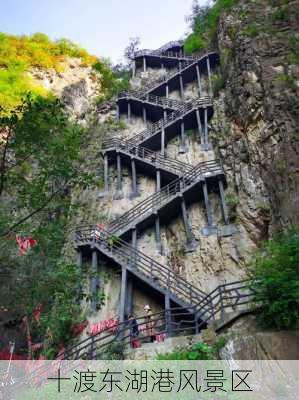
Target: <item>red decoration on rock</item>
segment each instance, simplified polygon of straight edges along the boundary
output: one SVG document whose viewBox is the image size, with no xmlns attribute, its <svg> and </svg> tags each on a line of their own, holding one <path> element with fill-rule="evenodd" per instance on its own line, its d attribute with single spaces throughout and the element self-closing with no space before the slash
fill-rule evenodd
<svg viewBox="0 0 299 400">
<path fill-rule="evenodd" d="M 80 335 L 84 330 L 87 327 L 88 323 L 87 321 L 84 322 L 73 326 L 71 330 L 74 336 Z"/>
<path fill-rule="evenodd" d="M 100 333 L 105 330 L 107 329 L 114 333 L 116 331 L 118 323 L 118 320 L 113 318 L 111 319 L 104 320 L 98 323 L 92 324 L 90 327 L 90 334 L 93 335 Z"/>
<path fill-rule="evenodd" d="M 30 248 L 34 247 L 37 243 L 38 242 L 31 237 L 23 237 L 16 235 L 16 241 L 18 245 L 19 249 L 21 255 L 24 255 Z"/>
</svg>

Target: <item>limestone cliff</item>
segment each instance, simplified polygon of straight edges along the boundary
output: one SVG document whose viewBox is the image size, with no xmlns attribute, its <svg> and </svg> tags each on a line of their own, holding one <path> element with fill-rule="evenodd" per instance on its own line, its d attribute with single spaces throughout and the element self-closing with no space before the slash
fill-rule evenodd
<svg viewBox="0 0 299 400">
<path fill-rule="evenodd" d="M 298 224 L 298 104 L 297 100 L 299 85 L 298 53 L 298 26 L 296 20 L 298 16 L 299 5 L 298 1 L 284 2 L 271 2 L 263 0 L 258 2 L 242 1 L 230 11 L 222 15 L 219 22 L 217 40 L 222 62 L 222 73 L 225 84 L 216 103 L 216 112 L 217 118 L 213 120 L 213 138 L 215 146 L 223 161 L 229 177 L 229 186 L 236 220 L 254 244 L 291 224 Z"/>
<path fill-rule="evenodd" d="M 206 152 L 201 149 L 195 132 L 189 132 L 187 151 L 183 154 L 179 153 L 178 139 L 173 139 L 167 146 L 167 155 L 194 165 L 201 161 L 219 157 L 224 165 L 227 181 L 226 199 L 230 210 L 230 221 L 236 226 L 236 233 L 227 237 L 219 235 L 204 236 L 202 231 L 206 218 L 203 206 L 200 201 L 188 210 L 193 233 L 197 246 L 192 252 L 186 251 L 184 230 L 180 216 L 162 228 L 162 253 L 156 247 L 153 228 L 138 236 L 138 249 L 160 261 L 194 284 L 208 292 L 220 284 L 236 280 L 245 276 L 247 263 L 261 240 L 266 239 L 281 228 L 298 223 L 298 133 L 297 129 L 298 106 L 297 102 L 299 71 L 295 55 L 298 42 L 296 30 L 295 12 L 286 11 L 282 15 L 280 2 L 258 1 L 241 1 L 229 11 L 224 12 L 220 17 L 215 45 L 220 53 L 221 67 L 214 75 L 214 116 L 210 123 L 210 135 L 214 148 Z M 76 199 L 84 199 L 84 205 L 76 222 L 99 223 L 120 215 L 155 191 L 155 181 L 143 176 L 138 176 L 138 188 L 141 196 L 130 199 L 131 181 L 129 170 L 123 173 L 123 187 L 124 199 L 115 200 L 116 180 L 115 168 L 110 168 L 110 190 L 108 196 L 102 197 L 103 188 L 97 187 L 90 191 L 75 195 Z M 106 297 L 106 304 L 95 318 L 99 319 L 116 314 L 119 292 L 119 277 L 114 276 L 102 281 L 102 289 Z M 107 134 L 112 136 L 131 137 L 145 128 L 141 118 L 133 118 L 129 124 L 123 117 L 121 130 L 115 131 L 115 126 Z M 93 143 L 93 153 L 86 150 L 87 159 L 96 160 L 97 173 L 102 168 L 100 157 L 100 134 Z M 144 73 L 139 71 L 132 84 L 136 87 L 164 71 L 154 69 Z M 142 311 L 142 304 L 149 302 L 154 308 L 158 307 L 152 299 L 139 292 L 134 302 L 136 315 Z M 210 194 L 215 223 L 220 224 L 221 214 L 216 194 Z M 106 130 L 115 114 L 110 109 L 99 118 Z M 186 98 L 197 97 L 196 83 L 185 86 Z M 298 0 L 286 6 L 298 11 Z M 178 98 L 178 92 L 171 92 L 169 98 Z M 118 284 L 112 285 L 111 279 L 117 280 Z M 203 88 L 208 89 L 206 81 Z"/>
<path fill-rule="evenodd" d="M 31 69 L 28 73 L 35 83 L 42 86 L 49 91 L 62 100 L 62 102 L 66 105 L 67 109 L 73 117 L 79 120 L 84 118 L 87 114 L 94 110 L 94 102 L 97 96 L 101 93 L 100 74 L 92 66 L 84 64 L 80 58 L 71 57 L 67 57 L 61 66 L 61 70 L 38 68 L 36 67 Z"/>
</svg>

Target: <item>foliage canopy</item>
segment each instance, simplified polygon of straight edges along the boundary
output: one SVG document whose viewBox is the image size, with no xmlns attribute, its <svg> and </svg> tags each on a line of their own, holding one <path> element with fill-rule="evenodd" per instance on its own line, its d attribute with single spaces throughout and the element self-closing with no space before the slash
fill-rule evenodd
<svg viewBox="0 0 299 400">
<path fill-rule="evenodd" d="M 258 315 L 258 320 L 261 325 L 265 327 L 283 329 L 289 329 L 298 327 L 299 321 L 299 231 L 292 230 L 279 235 L 273 239 L 265 242 L 261 250 L 254 260 L 251 267 L 251 276 L 253 280 L 252 286 L 256 293 L 254 300 L 260 307 Z"/>
<path fill-rule="evenodd" d="M 72 187 L 79 185 L 83 188 L 93 181 L 89 175 L 80 170 L 81 160 L 80 148 L 85 139 L 85 129 L 69 120 L 61 103 L 57 100 L 40 97 L 35 98 L 29 97 L 8 116 L 0 118 L 0 131 L 3 135 L 3 143 L 1 143 L 0 188 L 0 272 L 4 278 L 1 282 L 2 305 L 10 310 L 17 310 L 19 315 L 32 315 L 32 311 L 40 303 L 44 304 L 39 325 L 31 318 L 30 327 L 33 340 L 42 340 L 44 344 L 44 351 L 48 358 L 54 356 L 60 344 L 67 342 L 71 336 L 71 327 L 82 318 L 78 302 L 73 302 L 78 296 L 78 281 L 80 281 L 76 267 L 61 256 L 67 237 L 67 223 L 74 211 L 69 194 Z M 37 246 L 24 255 L 19 255 L 15 239 L 16 234 L 23 236 L 32 236 L 37 242 Z"/>
<path fill-rule="evenodd" d="M 76 57 L 82 59 L 82 65 L 92 65 L 97 62 L 97 58 L 88 54 L 87 51 L 81 48 L 67 39 L 60 39 L 56 41 L 51 41 L 44 33 L 37 33 L 31 36 L 17 36 L 0 33 L 0 104 L 2 114 L 10 112 L 22 103 L 22 99 L 29 93 L 36 95 L 46 95 L 46 90 L 35 84 L 27 72 L 33 67 L 48 69 L 52 68 L 58 71 L 63 71 L 63 63 L 67 57 Z"/>
</svg>

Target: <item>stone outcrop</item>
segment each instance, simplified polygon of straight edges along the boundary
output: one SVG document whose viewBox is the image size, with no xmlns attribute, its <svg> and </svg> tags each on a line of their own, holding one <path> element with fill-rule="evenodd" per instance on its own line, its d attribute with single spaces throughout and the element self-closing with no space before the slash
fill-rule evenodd
<svg viewBox="0 0 299 400">
<path fill-rule="evenodd" d="M 242 1 L 229 12 L 221 16 L 218 28 L 218 45 L 222 62 L 222 70 L 225 86 L 219 97 L 216 112 L 217 118 L 213 118 L 214 142 L 229 175 L 229 187 L 233 189 L 233 195 L 235 202 L 235 216 L 251 241 L 256 244 L 275 232 L 292 224 L 298 224 L 298 208 L 299 204 L 298 187 L 298 113 L 299 69 L 292 57 L 294 51 L 292 43 L 298 41 L 295 15 L 299 7 L 298 1 L 288 2 L 288 6 L 263 0 L 258 2 Z M 287 16 L 280 20 L 277 18 L 280 7 L 285 7 Z"/>
<path fill-rule="evenodd" d="M 51 69 L 34 68 L 29 73 L 35 83 L 42 86 L 46 89 L 52 92 L 55 96 L 59 97 L 66 106 L 72 116 L 79 120 L 84 118 L 88 112 L 94 109 L 94 101 L 97 95 L 99 95 L 101 91 L 100 80 L 100 74 L 91 67 L 83 64 L 81 58 L 67 58 L 61 68 L 61 72 Z"/>
<path fill-rule="evenodd" d="M 149 229 L 138 238 L 138 249 L 167 265 L 191 282 L 208 292 L 220 284 L 240 279 L 246 275 L 248 261 L 260 242 L 281 229 L 298 222 L 298 134 L 296 126 L 299 70 L 290 60 L 290 37 L 295 37 L 295 25 L 291 16 L 288 21 L 273 22 L 275 7 L 269 6 L 269 1 L 258 2 L 243 1 L 220 17 L 217 34 L 217 43 L 222 64 L 221 71 L 217 71 L 214 77 L 215 85 L 223 79 L 225 85 L 214 94 L 214 116 L 210 123 L 210 135 L 214 149 L 207 151 L 201 150 L 195 132 L 189 132 L 187 139 L 187 152 L 180 155 L 178 151 L 178 139 L 174 139 L 167 146 L 167 155 L 192 164 L 219 156 L 223 163 L 227 181 L 226 197 L 230 212 L 230 218 L 236 227 L 236 234 L 227 237 L 205 236 L 200 232 L 207 219 L 200 201 L 189 208 L 188 213 L 197 246 L 193 252 L 186 251 L 184 230 L 180 217 L 175 219 L 161 230 L 162 242 L 162 255 L 156 248 L 153 229 Z M 93 224 L 117 217 L 155 191 L 155 181 L 138 175 L 139 198 L 130 199 L 131 180 L 129 171 L 123 171 L 123 199 L 117 200 L 113 198 L 116 185 L 116 172 L 110 168 L 110 194 L 105 198 L 101 197 L 102 188 L 96 188 L 92 193 L 87 191 L 82 195 L 85 199 L 82 219 L 88 215 L 87 208 L 92 211 L 86 220 Z M 239 332 L 233 342 L 234 350 L 232 357 L 244 357 L 255 342 L 262 349 L 267 341 L 275 346 L 287 340 L 288 333 L 252 333 L 244 353 L 240 353 L 243 332 Z M 107 304 L 97 314 L 96 319 L 100 319 L 113 316 L 117 311 L 117 284 L 111 293 L 111 283 L 108 277 L 103 286 Z M 133 117 L 131 123 L 125 122 L 125 129 L 118 131 L 119 137 L 129 138 L 144 129 L 143 120 Z M 67 100 L 71 106 L 76 108 L 76 98 L 84 97 L 87 89 L 79 81 L 71 84 L 63 93 L 75 98 Z M 142 304 L 149 303 L 155 311 L 158 307 L 153 300 L 136 291 L 134 314 L 142 313 Z M 136 87 L 164 71 L 150 70 L 146 73 L 139 73 L 132 84 Z M 259 350 L 247 357 L 280 357 L 282 353 L 271 353 L 269 347 L 265 350 Z M 210 196 L 216 222 L 220 220 L 221 213 L 216 198 Z M 186 96 L 190 98 L 197 96 L 195 84 L 189 84 L 185 89 Z M 108 115 L 101 115 L 101 121 L 115 116 L 110 110 Z M 178 92 L 171 92 L 170 98 L 178 98 Z M 115 296 L 113 301 L 108 300 L 110 295 Z M 292 6 L 297 7 L 298 2 L 292 2 Z M 120 280 L 118 275 L 110 279 Z M 253 23 L 256 29 L 252 35 Z"/>
<path fill-rule="evenodd" d="M 250 315 L 241 318 L 228 327 L 221 331 L 221 335 L 225 336 L 226 342 L 225 346 L 221 349 L 220 353 L 221 359 L 244 360 L 299 360 L 299 331 L 297 330 L 290 331 L 278 330 L 271 330 L 261 329 L 256 323 L 254 315 Z"/>
</svg>

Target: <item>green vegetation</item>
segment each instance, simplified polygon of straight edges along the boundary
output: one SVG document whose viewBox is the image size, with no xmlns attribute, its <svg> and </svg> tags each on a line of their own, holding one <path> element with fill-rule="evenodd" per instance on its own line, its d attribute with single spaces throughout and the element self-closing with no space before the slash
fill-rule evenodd
<svg viewBox="0 0 299 400">
<path fill-rule="evenodd" d="M 220 75 L 216 74 L 213 74 L 212 79 L 213 92 L 215 96 L 217 96 L 221 90 L 225 87 L 225 82 L 224 78 Z"/>
<path fill-rule="evenodd" d="M 65 243 L 68 238 L 67 223 L 76 210 L 71 203 L 69 194 L 71 189 L 79 184 L 82 189 L 92 182 L 92 177 L 80 169 L 81 162 L 80 149 L 85 139 L 85 130 L 75 123 L 68 120 L 60 101 L 41 97 L 33 98 L 28 97 L 21 105 L 7 116 L 0 118 L 0 132 L 2 133 L 0 183 L 0 259 L 1 271 L 5 277 L 1 282 L 2 305 L 9 310 L 16 310 L 17 314 L 28 317 L 30 333 L 34 341 L 43 341 L 43 354 L 51 358 L 57 351 L 61 344 L 66 344 L 71 338 L 71 327 L 82 320 L 78 304 L 73 300 L 79 296 L 77 283 L 80 279 L 76 267 L 61 256 Z M 20 255 L 15 238 L 16 234 L 22 236 L 32 236 L 38 244 L 24 255 Z M 40 302 L 43 306 L 39 323 L 32 317 L 32 312 Z"/>
<path fill-rule="evenodd" d="M 124 356 L 125 344 L 122 342 L 116 341 L 114 342 L 113 342 L 107 346 L 103 355 L 102 354 L 102 359 L 111 360 L 124 360 Z"/>
<path fill-rule="evenodd" d="M 67 57 L 77 57 L 82 59 L 82 65 L 93 65 L 97 61 L 96 57 L 90 55 L 83 49 L 66 39 L 61 39 L 57 41 L 53 42 L 45 35 L 41 33 L 37 33 L 31 36 L 17 36 L 0 33 L 0 105 L 2 114 L 8 114 L 23 102 L 21 101 L 29 92 L 35 96 L 47 94 L 46 90 L 36 85 L 27 73 L 30 69 L 34 67 L 46 69 L 52 68 L 58 71 L 62 71 L 64 62 Z"/>
<path fill-rule="evenodd" d="M 69 222 L 79 210 L 80 204 L 76 200 L 71 203 L 70 192 L 79 186 L 81 190 L 92 184 L 100 184 L 101 179 L 94 180 L 92 171 L 83 163 L 81 150 L 86 144 L 86 135 L 90 128 L 95 132 L 100 129 L 102 133 L 96 136 L 102 138 L 107 129 L 114 130 L 122 126 L 111 121 L 101 128 L 96 120 L 88 129 L 69 120 L 64 107 L 59 100 L 31 80 L 28 73 L 32 68 L 53 69 L 58 72 L 62 71 L 68 57 L 80 58 L 81 66 L 92 66 L 97 72 L 102 99 L 107 99 L 128 85 L 129 73 L 124 67 L 112 67 L 108 62 L 99 60 L 66 39 L 53 42 L 46 35 L 38 34 L 31 36 L 15 36 L 0 33 L 0 149 L 1 153 L 0 172 L 0 265 L 6 281 L 1 281 L 2 305 L 18 316 L 27 316 L 28 324 L 27 328 L 34 342 L 43 342 L 42 350 L 30 355 L 30 345 L 24 343 L 24 352 L 35 358 L 41 354 L 49 358 L 53 358 L 62 345 L 67 345 L 72 339 L 74 326 L 84 320 L 79 305 L 79 299 L 91 300 L 82 292 L 78 284 L 82 279 L 75 265 L 64 256 L 65 244 L 70 241 Z M 19 253 L 15 236 L 30 237 L 37 241 L 37 245 L 23 255 Z M 42 304 L 41 318 L 37 322 L 31 313 L 40 304 Z M 98 301 L 102 304 L 105 300 L 105 293 L 100 293 Z M 84 271 L 87 278 L 90 271 Z"/>
<path fill-rule="evenodd" d="M 211 360 L 219 358 L 218 354 L 220 349 L 224 347 L 226 343 L 225 337 L 219 337 L 215 344 L 212 347 L 202 342 L 198 342 L 197 344 L 180 348 L 172 352 L 163 354 L 157 354 L 157 360 L 189 360 L 193 361 L 198 360 Z"/>
<path fill-rule="evenodd" d="M 281 22 L 285 21 L 285 22 L 289 20 L 289 13 L 290 13 L 288 5 L 285 4 L 280 7 L 276 9 L 272 16 L 273 21 L 276 22 Z"/>
<path fill-rule="evenodd" d="M 285 73 L 279 73 L 275 79 L 275 82 L 279 85 L 288 88 L 293 88 L 295 85 L 295 79 L 293 75 Z"/>
<path fill-rule="evenodd" d="M 288 64 L 299 64 L 299 39 L 297 36 L 293 35 L 288 37 L 288 44 L 289 50 L 287 56 L 287 60 Z"/>
<path fill-rule="evenodd" d="M 228 191 L 227 191 L 225 195 L 225 199 L 228 206 L 233 207 L 235 208 L 239 203 L 239 199 L 234 192 Z"/>
<path fill-rule="evenodd" d="M 260 324 L 264 327 L 270 328 L 287 329 L 298 328 L 299 324 L 299 234 L 298 230 L 291 230 L 287 232 L 279 235 L 273 239 L 265 242 L 260 251 L 252 263 L 251 269 L 252 287 L 255 291 L 254 301 L 259 307 L 259 311 L 257 317 Z"/>
<path fill-rule="evenodd" d="M 94 69 L 98 71 L 101 75 L 101 80 L 102 92 L 97 99 L 97 103 L 100 104 L 104 101 L 109 100 L 114 96 L 118 94 L 120 91 L 129 89 L 130 84 L 129 83 L 131 75 L 129 70 L 126 66 L 120 65 L 113 68 L 110 60 L 103 60 L 94 64 Z"/>
<path fill-rule="evenodd" d="M 219 18 L 222 12 L 229 9 L 239 2 L 239 0 L 216 0 L 212 7 L 200 7 L 196 1 L 193 5 L 192 15 L 188 18 L 191 20 L 193 32 L 187 37 L 184 44 L 184 48 L 186 52 L 190 54 L 194 52 L 203 50 L 208 48 L 210 44 L 214 41 L 217 30 L 217 26 Z"/>
<path fill-rule="evenodd" d="M 250 24 L 252 25 L 248 25 L 243 31 L 243 34 L 251 38 L 253 38 L 257 36 L 259 34 L 260 30 L 257 24 Z"/>
</svg>

